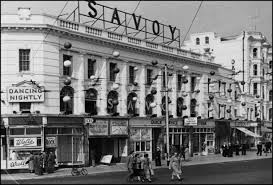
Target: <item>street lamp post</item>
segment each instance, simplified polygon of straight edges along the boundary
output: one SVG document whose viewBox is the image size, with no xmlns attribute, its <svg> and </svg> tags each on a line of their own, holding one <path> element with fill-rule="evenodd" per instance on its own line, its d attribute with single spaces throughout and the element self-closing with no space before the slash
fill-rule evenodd
<svg viewBox="0 0 273 185">
<path fill-rule="evenodd" d="M 168 112 L 169 108 L 168 91 L 168 78 L 167 69 L 167 65 L 166 63 L 164 67 L 165 75 L 165 115 L 166 119 L 165 117 L 166 125 L 166 139 L 167 155 L 167 167 L 169 164 L 170 160 L 169 155 L 170 151 L 168 150 L 170 150 L 169 143 L 169 114 Z"/>
</svg>

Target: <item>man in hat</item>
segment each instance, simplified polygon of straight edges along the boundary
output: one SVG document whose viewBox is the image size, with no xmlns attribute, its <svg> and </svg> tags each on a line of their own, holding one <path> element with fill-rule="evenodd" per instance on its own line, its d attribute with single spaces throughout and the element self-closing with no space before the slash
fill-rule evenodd
<svg viewBox="0 0 273 185">
<path fill-rule="evenodd" d="M 156 166 L 161 166 L 161 151 L 159 147 L 157 147 L 157 150 L 155 154 L 155 162 Z"/>
</svg>

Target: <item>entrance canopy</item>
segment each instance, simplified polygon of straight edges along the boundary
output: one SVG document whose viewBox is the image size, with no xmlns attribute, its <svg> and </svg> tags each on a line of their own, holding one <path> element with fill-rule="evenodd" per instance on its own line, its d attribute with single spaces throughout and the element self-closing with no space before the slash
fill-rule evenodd
<svg viewBox="0 0 273 185">
<path fill-rule="evenodd" d="M 251 131 L 245 128 L 241 127 L 236 127 L 237 129 L 241 131 L 250 136 L 255 137 L 263 137 L 259 135 L 254 133 Z"/>
</svg>

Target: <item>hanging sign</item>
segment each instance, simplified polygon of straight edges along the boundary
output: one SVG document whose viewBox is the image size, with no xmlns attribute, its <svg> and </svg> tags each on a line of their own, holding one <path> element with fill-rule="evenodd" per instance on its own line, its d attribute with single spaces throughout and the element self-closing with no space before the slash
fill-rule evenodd
<svg viewBox="0 0 273 185">
<path fill-rule="evenodd" d="M 108 136 L 108 120 L 96 120 L 96 122 L 90 123 L 89 126 L 89 136 Z"/>
<path fill-rule="evenodd" d="M 42 88 L 26 87 L 9 87 L 7 91 L 8 101 L 9 102 L 15 103 L 16 102 L 44 102 L 44 91 Z"/>
<path fill-rule="evenodd" d="M 110 134 L 113 135 L 128 135 L 128 120 L 111 120 L 110 123 L 111 127 Z"/>
<path fill-rule="evenodd" d="M 37 146 L 37 138 L 14 138 L 14 147 L 28 147 Z"/>
<path fill-rule="evenodd" d="M 56 137 L 46 137 L 45 143 L 46 145 L 46 147 L 56 147 L 57 146 Z"/>
</svg>

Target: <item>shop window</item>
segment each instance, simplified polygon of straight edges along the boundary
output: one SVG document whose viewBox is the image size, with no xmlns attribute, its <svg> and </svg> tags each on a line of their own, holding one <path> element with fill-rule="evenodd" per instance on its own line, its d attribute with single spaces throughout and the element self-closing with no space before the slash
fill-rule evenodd
<svg viewBox="0 0 273 185">
<path fill-rule="evenodd" d="M 65 113 L 66 114 L 72 114 L 73 112 L 73 104 L 74 90 L 73 88 L 69 86 L 64 86 L 66 87 L 63 87 L 60 93 L 60 111 Z M 70 100 L 66 102 L 63 101 L 63 99 L 65 96 L 69 96 L 70 98 Z"/>
<path fill-rule="evenodd" d="M 42 140 L 39 136 L 37 139 L 37 146 L 41 146 Z"/>
<path fill-rule="evenodd" d="M 88 89 L 85 94 L 85 112 L 90 114 L 91 115 L 97 115 L 97 108 L 96 104 L 97 98 L 97 91 L 94 89 Z"/>
<path fill-rule="evenodd" d="M 58 134 L 72 134 L 72 128 L 59 128 L 58 130 Z"/>
<path fill-rule="evenodd" d="M 71 62 L 71 65 L 66 67 L 66 66 L 63 65 L 63 69 L 63 75 L 70 76 L 72 75 L 72 56 L 64 54 L 63 57 L 63 64 L 64 64 L 65 61 L 68 60 Z"/>
<path fill-rule="evenodd" d="M 136 100 L 134 100 L 134 97 L 137 97 L 137 94 L 135 93 L 130 93 L 127 98 L 127 113 L 131 115 L 135 115 L 136 113 Z"/>
<path fill-rule="evenodd" d="M 200 45 L 200 38 L 196 38 L 196 45 Z"/>
<path fill-rule="evenodd" d="M 129 83 L 132 84 L 134 83 L 135 79 L 135 73 L 134 66 L 129 66 Z"/>
<path fill-rule="evenodd" d="M 9 141 L 9 146 L 12 147 L 14 146 L 14 138 L 10 138 Z"/>
<path fill-rule="evenodd" d="M 146 151 L 150 151 L 151 150 L 150 145 L 150 141 L 146 141 Z"/>
<path fill-rule="evenodd" d="M 10 135 L 25 135 L 25 128 L 10 128 Z"/>
<path fill-rule="evenodd" d="M 271 89 L 269 92 L 269 101 L 273 101 L 272 100 L 273 93 Z"/>
<path fill-rule="evenodd" d="M 254 64 L 253 67 L 253 75 L 256 76 L 258 72 L 257 68 L 257 64 Z"/>
<path fill-rule="evenodd" d="M 205 44 L 209 44 L 209 37 L 206 36 L 205 39 Z"/>
<path fill-rule="evenodd" d="M 19 72 L 25 71 L 29 71 L 30 69 L 30 49 L 19 49 Z"/>
<path fill-rule="evenodd" d="M 26 128 L 26 135 L 40 135 L 41 133 L 41 128 Z"/>
<path fill-rule="evenodd" d="M 257 56 L 257 48 L 254 48 L 253 51 L 253 58 L 256 58 Z"/>
<path fill-rule="evenodd" d="M 150 105 L 154 100 L 154 96 L 152 94 L 148 94 L 146 97 L 145 106 L 145 114 L 147 115 L 151 115 L 152 113 L 152 107 Z"/>
<path fill-rule="evenodd" d="M 141 148 L 140 149 L 141 151 L 145 151 L 145 141 L 141 141 L 140 144 L 141 142 Z"/>
<path fill-rule="evenodd" d="M 177 100 L 177 115 L 178 117 L 182 117 L 182 113 L 183 103 L 184 101 L 182 97 L 179 97 Z"/>
<path fill-rule="evenodd" d="M 196 99 L 192 99 L 190 103 L 190 113 L 191 117 L 196 117 L 196 110 L 195 112 L 196 106 Z"/>
<path fill-rule="evenodd" d="M 29 102 L 22 102 L 20 103 L 19 104 L 19 105 L 21 113 L 32 113 L 30 111 L 31 107 L 31 103 Z"/>
<path fill-rule="evenodd" d="M 147 77 L 146 81 L 147 85 L 151 85 L 153 81 L 152 74 L 153 76 L 153 70 L 151 69 L 147 69 Z"/>
<path fill-rule="evenodd" d="M 57 128 L 47 128 L 49 127 L 45 128 L 46 135 L 47 134 L 57 134 Z"/>
<path fill-rule="evenodd" d="M 96 63 L 96 59 L 88 59 L 87 68 L 88 66 L 88 79 L 93 75 L 95 75 L 95 69 Z"/>
<path fill-rule="evenodd" d="M 110 67 L 110 81 L 114 82 L 116 78 L 116 74 L 114 70 L 117 66 L 117 64 L 115 63 L 110 63 L 109 66 L 110 64 L 109 69 Z"/>
<path fill-rule="evenodd" d="M 135 145 L 135 151 L 140 151 L 140 142 L 136 142 Z"/>
<path fill-rule="evenodd" d="M 73 129 L 73 134 L 76 135 L 82 135 L 83 130 L 80 128 L 73 128 L 72 131 Z"/>
</svg>

